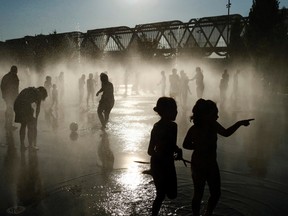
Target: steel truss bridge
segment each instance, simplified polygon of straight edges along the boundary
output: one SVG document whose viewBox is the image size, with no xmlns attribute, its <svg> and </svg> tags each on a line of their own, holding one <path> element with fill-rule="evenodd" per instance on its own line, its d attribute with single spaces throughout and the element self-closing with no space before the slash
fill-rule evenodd
<svg viewBox="0 0 288 216">
<path fill-rule="evenodd" d="M 17 58 L 18 61 L 29 62 L 41 59 L 52 58 L 56 58 L 61 55 L 70 58 L 89 58 L 93 59 L 102 57 L 106 55 L 123 54 L 128 55 L 134 51 L 142 52 L 147 55 L 159 55 L 170 56 L 175 54 L 188 53 L 201 53 L 202 56 L 208 56 L 215 53 L 221 56 L 226 56 L 229 52 L 228 48 L 230 41 L 231 30 L 233 32 L 233 25 L 237 25 L 238 32 L 239 36 L 243 35 L 248 19 L 236 14 L 235 15 L 210 17 L 206 17 L 198 19 L 191 19 L 187 24 L 177 20 L 137 25 L 133 29 L 126 26 L 89 30 L 85 33 L 80 32 L 56 33 L 45 35 L 28 36 L 18 39 L 7 40 L 4 42 L 0 42 L 0 57 Z"/>
</svg>

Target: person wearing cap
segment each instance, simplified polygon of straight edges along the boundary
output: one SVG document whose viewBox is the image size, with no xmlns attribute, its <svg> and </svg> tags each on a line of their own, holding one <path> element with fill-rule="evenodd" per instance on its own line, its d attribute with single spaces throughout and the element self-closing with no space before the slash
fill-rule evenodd
<svg viewBox="0 0 288 216">
<path fill-rule="evenodd" d="M 1 87 L 2 97 L 4 100 L 6 104 L 5 119 L 5 127 L 7 130 L 16 129 L 16 127 L 12 125 L 13 121 L 14 114 L 13 109 L 13 105 L 16 98 L 19 93 L 19 79 L 17 75 L 18 71 L 17 66 L 13 65 L 8 73 L 4 75 L 1 81 Z"/>
<path fill-rule="evenodd" d="M 109 80 L 108 75 L 105 73 L 101 73 L 100 75 L 101 87 L 101 88 L 96 94 L 97 97 L 100 93 L 102 93 L 101 100 L 100 98 L 99 104 L 97 110 L 98 116 L 102 126 L 102 130 L 106 128 L 107 121 L 108 123 L 110 113 L 114 105 L 115 100 L 114 97 L 114 89 L 113 85 Z"/>
<path fill-rule="evenodd" d="M 41 86 L 37 88 L 33 87 L 30 87 L 23 89 L 17 97 L 14 104 L 15 118 L 15 122 L 21 124 L 20 131 L 20 138 L 21 150 L 25 150 L 26 148 L 24 143 L 26 131 L 26 126 L 28 130 L 28 133 L 27 131 L 29 147 L 36 150 L 39 149 L 36 147 L 37 129 L 37 122 L 40 111 L 41 101 L 45 100 L 47 96 L 47 92 L 45 88 Z M 36 109 L 35 111 L 32 104 L 36 104 Z"/>
</svg>

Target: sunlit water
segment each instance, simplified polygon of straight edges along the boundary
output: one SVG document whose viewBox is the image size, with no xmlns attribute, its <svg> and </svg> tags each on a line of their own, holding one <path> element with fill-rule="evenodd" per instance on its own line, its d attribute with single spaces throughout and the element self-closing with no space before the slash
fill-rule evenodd
<svg viewBox="0 0 288 216">
<path fill-rule="evenodd" d="M 150 168 L 148 163 L 136 163 L 136 161 L 148 162 L 147 149 L 151 130 L 153 125 L 159 118 L 152 109 L 155 105 L 157 99 L 155 95 L 122 97 L 118 96 L 106 131 L 101 131 L 96 112 L 97 102 L 88 109 L 84 108 L 80 109 L 74 104 L 69 105 L 60 119 L 58 129 L 54 131 L 44 118 L 40 119 L 38 141 L 40 149 L 37 153 L 26 152 L 20 155 L 18 129 L 10 138 L 8 147 L 6 146 L 5 133 L 1 132 L 2 139 L 0 152 L 1 156 L 0 199 L 0 214 L 4 214 L 8 208 L 16 205 L 25 206 L 27 215 L 93 215 L 106 216 L 113 215 L 117 216 L 126 215 L 149 215 L 153 200 L 155 196 L 155 188 L 151 176 L 141 172 Z M 232 136 L 228 138 L 218 138 L 218 159 L 221 171 L 222 185 L 222 195 L 219 203 L 215 211 L 215 215 L 254 216 L 288 215 L 288 192 L 287 179 L 288 157 L 287 136 L 283 127 L 288 126 L 277 113 L 249 111 L 227 114 L 218 120 L 225 126 L 232 124 L 236 118 L 247 118 L 253 117 L 257 119 L 247 128 L 241 128 Z M 176 162 L 178 181 L 178 197 L 174 200 L 165 200 L 161 209 L 160 215 L 191 215 L 191 202 L 193 194 L 193 187 L 190 168 L 184 166 L 183 162 Z M 177 144 L 181 147 L 185 134 L 191 125 L 188 120 L 189 112 L 183 115 L 180 110 L 177 120 L 179 131 Z M 73 121 L 79 124 L 78 139 L 70 140 L 69 124 Z M 206 204 L 209 193 L 207 187 L 203 199 L 203 209 Z M 184 150 L 184 157 L 189 160 L 192 153 Z"/>
</svg>

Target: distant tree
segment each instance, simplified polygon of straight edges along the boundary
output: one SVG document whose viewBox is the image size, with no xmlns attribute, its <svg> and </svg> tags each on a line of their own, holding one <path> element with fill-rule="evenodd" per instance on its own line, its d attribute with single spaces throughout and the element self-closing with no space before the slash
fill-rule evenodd
<svg viewBox="0 0 288 216">
<path fill-rule="evenodd" d="M 255 68 L 262 73 L 265 80 L 271 84 L 271 83 L 277 79 L 279 80 L 279 75 L 282 71 L 283 59 L 287 57 L 287 29 L 284 22 L 286 18 L 285 15 L 285 10 L 279 10 L 279 0 L 254 0 L 249 14 L 249 23 L 246 30 L 245 35 L 245 40 L 249 54 L 249 55 L 255 64 Z"/>
<path fill-rule="evenodd" d="M 278 50 L 278 47 L 285 38 L 286 31 L 284 27 L 284 18 L 279 11 L 279 0 L 253 0 L 252 8 L 250 9 L 249 18 L 249 24 L 247 28 L 246 34 L 247 44 L 250 51 L 254 56 L 261 57 L 265 55 L 273 50 Z"/>
</svg>

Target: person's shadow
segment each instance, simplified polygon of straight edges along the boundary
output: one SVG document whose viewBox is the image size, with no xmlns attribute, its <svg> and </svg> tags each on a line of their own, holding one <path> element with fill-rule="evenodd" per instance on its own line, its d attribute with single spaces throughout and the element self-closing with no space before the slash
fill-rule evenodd
<svg viewBox="0 0 288 216">
<path fill-rule="evenodd" d="M 110 145 L 108 135 L 106 131 L 103 131 L 102 135 L 101 133 L 100 136 L 101 138 L 100 143 L 98 147 L 98 156 L 102 164 L 101 168 L 102 170 L 102 172 L 105 177 L 106 178 L 113 169 L 114 163 L 114 156 L 112 150 L 110 149 Z"/>
</svg>

